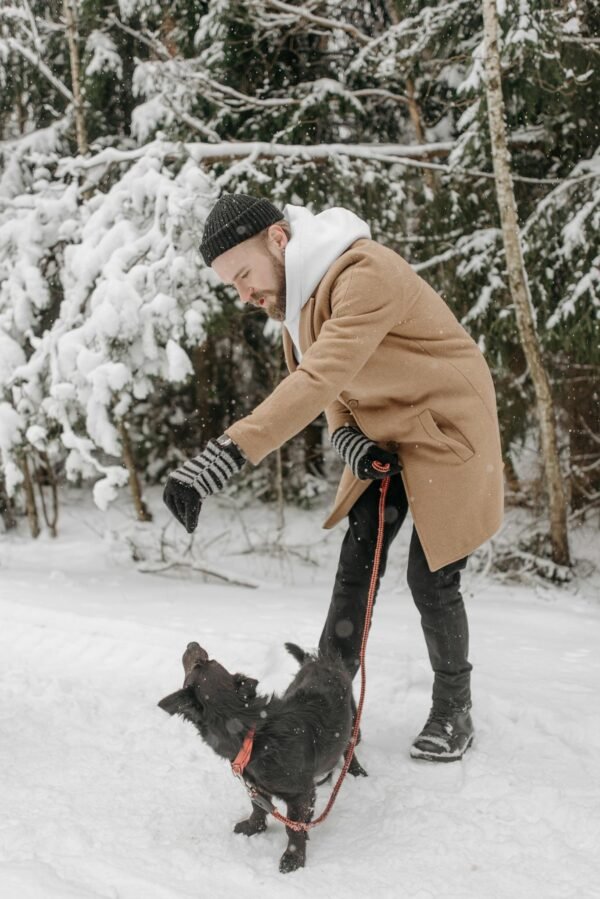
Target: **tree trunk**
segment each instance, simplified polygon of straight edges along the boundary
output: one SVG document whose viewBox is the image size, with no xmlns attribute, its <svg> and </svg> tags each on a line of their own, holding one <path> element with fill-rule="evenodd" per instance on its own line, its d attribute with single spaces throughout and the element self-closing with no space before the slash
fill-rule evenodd
<svg viewBox="0 0 600 899">
<path fill-rule="evenodd" d="M 278 448 L 275 453 L 276 459 L 276 525 L 279 539 L 283 533 L 285 524 L 284 513 L 285 501 L 284 497 L 283 474 L 283 464 L 281 448 Z"/>
<path fill-rule="evenodd" d="M 38 537 L 40 532 L 39 518 L 35 498 L 35 493 L 27 456 L 23 456 L 22 468 L 24 476 L 24 486 L 26 501 L 26 507 L 30 528 L 31 534 L 34 539 Z"/>
<path fill-rule="evenodd" d="M 63 0 L 63 9 L 66 26 L 70 57 L 70 65 L 76 127 L 76 133 L 78 150 L 81 155 L 85 155 L 89 152 L 84 113 L 83 100 L 81 89 L 81 80 L 78 40 L 79 39 L 76 14 L 73 0 Z"/>
<path fill-rule="evenodd" d="M 4 477 L 0 472 L 0 515 L 3 519 L 5 530 L 8 531 L 16 527 L 16 520 L 11 499 L 8 495 Z"/>
<path fill-rule="evenodd" d="M 495 0 L 483 0 L 486 93 L 497 198 L 501 221 L 510 293 L 515 307 L 517 327 L 535 390 L 537 415 L 539 422 L 544 467 L 549 498 L 550 514 L 550 532 L 553 562 L 562 565 L 570 565 L 567 525 L 567 505 L 559 461 L 555 414 L 548 375 L 545 369 L 535 326 L 535 317 L 522 252 L 507 143 L 498 42 L 498 25 Z"/>
<path fill-rule="evenodd" d="M 413 78 L 407 77 L 406 82 L 406 94 L 408 101 L 408 106 L 409 114 L 415 133 L 418 144 L 424 144 L 427 142 L 423 125 L 420 107 L 415 97 L 416 92 Z M 387 0 L 387 11 L 391 21 L 395 24 L 399 24 L 400 20 L 400 16 L 393 0 Z M 435 191 L 435 175 L 433 171 L 426 168 L 423 172 L 423 177 L 426 185 L 431 191 Z"/>
<path fill-rule="evenodd" d="M 191 353 L 192 363 L 194 371 L 194 407 L 195 417 L 200 425 L 200 433 L 195 435 L 205 442 L 212 434 L 212 416 L 207 386 L 210 382 L 210 370 L 209 347 L 208 341 L 204 341 L 203 343 L 193 348 Z"/>
<path fill-rule="evenodd" d="M 160 33 L 161 43 L 163 44 L 171 58 L 177 57 L 178 52 L 178 48 L 173 36 L 176 32 L 177 24 L 176 20 L 171 12 L 166 12 L 163 17 L 160 29 Z"/>
<path fill-rule="evenodd" d="M 148 509 L 143 499 L 138 474 L 135 465 L 134 457 L 128 430 L 124 421 L 120 421 L 119 425 L 123 454 L 123 460 L 128 471 L 130 488 L 138 520 L 142 522 L 148 522 L 152 521 L 152 515 Z"/>
<path fill-rule="evenodd" d="M 44 492 L 44 484 L 42 484 L 42 479 L 38 477 L 38 486 L 44 519 L 52 537 L 57 537 L 57 526 L 59 509 L 58 490 L 57 480 L 50 460 L 48 454 L 44 452 L 39 454 L 44 467 L 45 475 L 44 479 L 49 486 L 52 504 L 52 513 L 50 516 Z"/>
<path fill-rule="evenodd" d="M 24 136 L 27 126 L 27 105 L 23 102 L 26 90 L 16 90 L 16 103 L 17 125 L 19 134 Z M 19 85 L 25 85 L 26 72 L 22 57 L 19 57 L 18 62 L 19 71 L 18 78 Z"/>
<path fill-rule="evenodd" d="M 414 81 L 410 78 L 406 78 L 406 85 L 410 118 L 414 128 L 418 143 L 423 144 L 427 143 L 422 120 L 421 111 L 415 96 L 415 88 Z M 428 188 L 433 192 L 435 189 L 435 174 L 430 168 L 423 170 L 423 178 Z"/>
</svg>

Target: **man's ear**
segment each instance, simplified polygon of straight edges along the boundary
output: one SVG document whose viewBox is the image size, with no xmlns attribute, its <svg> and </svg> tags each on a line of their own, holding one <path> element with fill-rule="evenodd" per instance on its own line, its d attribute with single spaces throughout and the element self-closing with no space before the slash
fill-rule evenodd
<svg viewBox="0 0 600 899">
<path fill-rule="evenodd" d="M 186 688 L 177 691 L 165 697 L 159 701 L 158 706 L 171 715 L 179 714 L 185 717 L 189 718 L 191 713 L 195 708 L 191 691 Z"/>
<path fill-rule="evenodd" d="M 246 702 L 255 698 L 256 696 L 256 688 L 258 684 L 258 680 L 248 677 L 242 673 L 238 673 L 233 676 L 236 691 L 242 700 Z"/>
</svg>

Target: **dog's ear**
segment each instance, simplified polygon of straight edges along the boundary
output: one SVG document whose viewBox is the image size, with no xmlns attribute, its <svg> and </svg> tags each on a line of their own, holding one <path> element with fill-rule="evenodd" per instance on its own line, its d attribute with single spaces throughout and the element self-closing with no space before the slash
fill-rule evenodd
<svg viewBox="0 0 600 899">
<path fill-rule="evenodd" d="M 258 684 L 258 680 L 252 678 L 240 673 L 236 673 L 233 677 L 236 691 L 242 700 L 246 702 L 255 698 L 256 696 L 256 688 Z"/>
<path fill-rule="evenodd" d="M 158 706 L 171 715 L 178 714 L 189 718 L 189 714 L 194 708 L 193 698 L 190 689 L 184 688 L 169 695 L 160 700 Z"/>
</svg>

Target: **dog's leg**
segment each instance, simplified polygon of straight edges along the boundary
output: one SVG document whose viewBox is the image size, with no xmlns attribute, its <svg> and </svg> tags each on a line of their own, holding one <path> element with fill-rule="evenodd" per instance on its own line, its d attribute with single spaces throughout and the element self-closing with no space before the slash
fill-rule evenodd
<svg viewBox="0 0 600 899">
<path fill-rule="evenodd" d="M 252 802 L 252 813 L 250 817 L 237 823 L 234 828 L 234 833 L 242 833 L 248 837 L 265 831 L 267 827 L 266 819 L 268 814 L 256 803 Z"/>
<path fill-rule="evenodd" d="M 348 773 L 355 777 L 360 776 L 368 776 L 366 771 L 359 762 L 356 756 L 356 752 L 354 754 L 348 770 Z M 354 729 L 356 720 L 357 708 L 354 697 L 352 695 L 352 722 L 353 720 L 352 728 Z M 359 728 L 356 745 L 358 745 L 361 741 L 361 733 Z M 348 750 L 344 750 L 344 758 L 347 759 Z"/>
<path fill-rule="evenodd" d="M 355 753 L 354 753 L 348 769 L 348 773 L 355 777 L 362 776 L 367 777 L 368 774 L 358 760 Z M 344 758 L 347 760 L 348 750 L 344 750 Z"/>
<path fill-rule="evenodd" d="M 309 834 L 305 831 L 298 832 L 286 826 L 288 838 L 288 846 L 281 858 L 279 868 L 282 873 L 288 873 L 304 866 L 306 858 L 306 844 Z M 313 816 L 315 800 L 315 791 L 313 787 L 310 792 L 288 800 L 287 805 L 287 817 L 294 821 L 309 822 Z"/>
</svg>

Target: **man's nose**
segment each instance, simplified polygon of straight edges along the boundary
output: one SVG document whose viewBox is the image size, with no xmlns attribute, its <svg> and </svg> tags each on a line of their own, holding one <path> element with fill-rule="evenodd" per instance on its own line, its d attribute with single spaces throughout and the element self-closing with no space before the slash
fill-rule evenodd
<svg viewBox="0 0 600 899">
<path fill-rule="evenodd" d="M 243 287 L 243 286 L 237 289 L 242 302 L 247 303 L 251 301 L 252 287 Z"/>
</svg>

